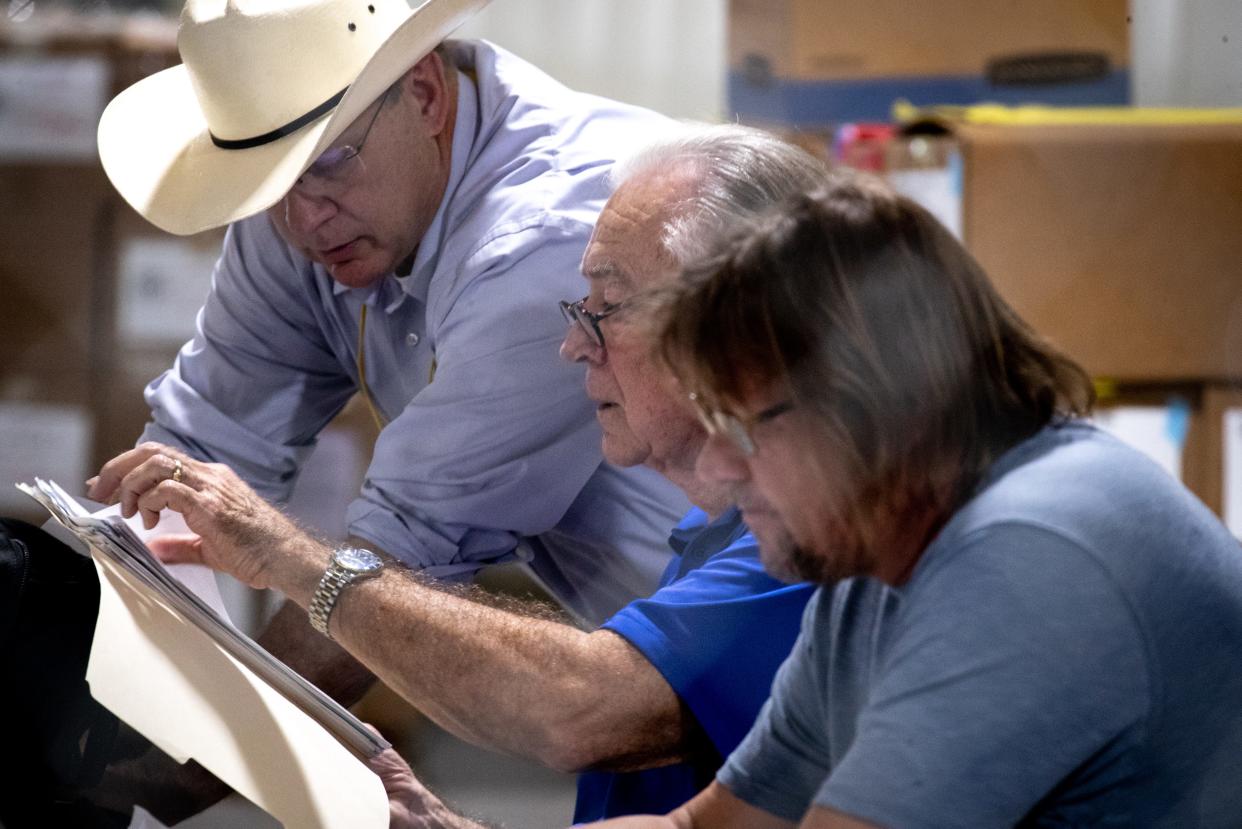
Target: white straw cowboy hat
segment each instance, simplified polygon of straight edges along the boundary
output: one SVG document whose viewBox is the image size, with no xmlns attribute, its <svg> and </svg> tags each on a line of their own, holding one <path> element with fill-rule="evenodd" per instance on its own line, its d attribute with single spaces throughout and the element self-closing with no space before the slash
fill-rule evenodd
<svg viewBox="0 0 1242 829">
<path fill-rule="evenodd" d="M 250 216 L 273 205 L 291 188 L 301 174 L 386 88 L 489 0 L 188 0 L 181 15 L 178 45 L 183 64 L 148 77 L 120 93 L 105 110 L 98 128 L 98 147 L 104 169 L 117 190 L 143 217 L 172 234 L 191 234 Z"/>
</svg>

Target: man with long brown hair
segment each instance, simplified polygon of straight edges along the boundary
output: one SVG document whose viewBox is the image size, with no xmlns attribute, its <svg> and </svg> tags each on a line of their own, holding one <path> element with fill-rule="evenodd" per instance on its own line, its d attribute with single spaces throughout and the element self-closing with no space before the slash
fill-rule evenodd
<svg viewBox="0 0 1242 829">
<path fill-rule="evenodd" d="M 876 184 L 845 177 L 824 192 L 799 198 L 690 272 L 666 307 L 663 352 L 693 398 L 711 435 L 697 462 L 700 477 L 730 486 L 771 572 L 823 582 L 804 619 L 802 634 L 754 728 L 706 791 L 667 817 L 616 822 L 636 826 L 778 827 L 1077 825 L 1236 826 L 1242 805 L 1242 550 L 1218 520 L 1162 469 L 1085 421 L 1093 397 L 1085 372 L 1041 340 L 1007 307 L 969 254 L 921 208 Z"/>
</svg>

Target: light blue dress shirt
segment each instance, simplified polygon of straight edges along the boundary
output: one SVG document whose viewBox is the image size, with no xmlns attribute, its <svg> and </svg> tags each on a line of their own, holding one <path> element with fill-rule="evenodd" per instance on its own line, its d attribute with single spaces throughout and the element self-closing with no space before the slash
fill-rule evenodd
<svg viewBox="0 0 1242 829">
<path fill-rule="evenodd" d="M 154 417 L 142 437 L 179 446 L 196 456 L 226 463 L 273 502 L 286 500 L 318 434 L 357 390 L 357 341 L 361 306 L 368 305 L 365 351 L 368 387 L 379 410 L 391 421 L 379 436 L 361 493 L 347 511 L 349 530 L 419 569 L 440 577 L 464 576 L 513 551 L 520 537 L 532 537 L 533 568 L 571 609 L 588 621 L 601 621 L 632 598 L 652 593 L 669 558 L 666 533 L 688 506 L 683 494 L 647 468 L 621 470 L 601 461 L 599 428 L 583 387 L 583 368 L 560 361 L 557 350 L 566 328 L 555 301 L 586 293 L 578 267 L 597 215 L 609 195 L 606 178 L 611 161 L 671 122 L 653 113 L 569 90 L 538 70 L 489 43 L 452 43 L 461 82 L 448 188 L 407 277 L 391 274 L 369 289 L 347 290 L 284 243 L 262 213 L 230 226 L 194 339 L 183 347 L 172 369 L 151 383 L 145 395 Z"/>
</svg>

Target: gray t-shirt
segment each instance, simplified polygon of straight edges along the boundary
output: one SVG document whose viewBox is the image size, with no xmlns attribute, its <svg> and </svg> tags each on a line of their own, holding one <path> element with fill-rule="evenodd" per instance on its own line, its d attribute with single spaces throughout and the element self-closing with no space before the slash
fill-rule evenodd
<svg viewBox="0 0 1242 829">
<path fill-rule="evenodd" d="M 900 827 L 1060 825 L 1237 827 L 1242 824 L 1242 547 L 1192 495 L 1140 454 L 1083 422 L 1049 427 L 1000 458 L 974 498 L 953 517 L 925 552 L 908 583 L 896 590 L 862 577 L 821 589 L 808 605 L 799 641 L 774 682 L 773 695 L 748 737 L 728 760 L 718 780 L 740 798 L 775 815 L 796 821 L 815 803 L 882 825 Z"/>
</svg>

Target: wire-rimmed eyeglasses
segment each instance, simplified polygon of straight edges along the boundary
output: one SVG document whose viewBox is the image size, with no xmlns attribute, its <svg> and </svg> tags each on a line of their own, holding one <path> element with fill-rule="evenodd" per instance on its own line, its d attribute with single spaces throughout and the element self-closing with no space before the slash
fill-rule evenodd
<svg viewBox="0 0 1242 829">
<path fill-rule="evenodd" d="M 796 404 L 790 400 L 781 401 L 754 414 L 746 416 L 740 416 L 712 409 L 707 406 L 700 395 L 692 392 L 689 397 L 704 428 L 712 436 L 719 435 L 728 439 L 745 456 L 753 456 L 757 449 L 751 433 L 758 425 L 772 420 L 794 409 Z"/>
<path fill-rule="evenodd" d="M 575 302 L 560 301 L 559 306 L 564 317 L 571 324 L 577 324 L 586 334 L 593 344 L 600 348 L 605 348 L 605 343 L 603 333 L 599 325 L 600 321 L 618 312 L 625 306 L 624 301 L 598 313 L 589 310 L 584 306 L 589 296 Z"/>
<path fill-rule="evenodd" d="M 361 163 L 360 155 L 371 130 L 389 96 L 386 92 L 381 98 L 361 136 L 356 143 L 331 147 L 324 151 L 303 173 L 293 186 L 310 196 L 322 196 L 339 189 L 341 185 L 354 174 Z"/>
</svg>

